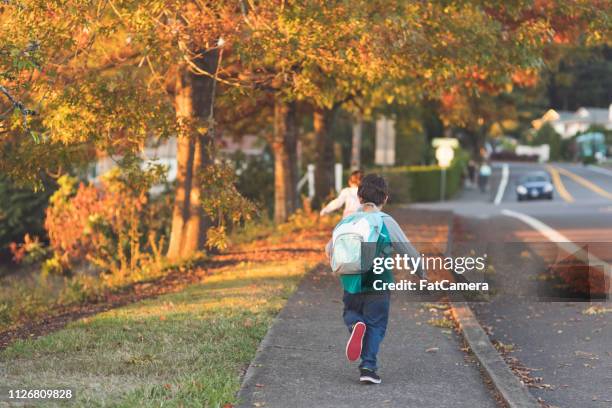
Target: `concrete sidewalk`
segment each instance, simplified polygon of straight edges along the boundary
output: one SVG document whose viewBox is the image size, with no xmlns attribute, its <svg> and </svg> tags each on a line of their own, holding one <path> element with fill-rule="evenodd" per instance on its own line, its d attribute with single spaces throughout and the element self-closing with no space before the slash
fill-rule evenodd
<svg viewBox="0 0 612 408">
<path fill-rule="evenodd" d="M 409 301 L 407 293 L 399 292 L 392 294 L 391 312 L 387 333 L 379 354 L 379 372 L 383 382 L 379 385 L 363 385 L 359 383 L 357 363 L 349 363 L 344 354 L 348 333 L 342 321 L 342 291 L 337 278 L 329 273 L 326 265 L 307 275 L 279 315 L 263 342 L 245 377 L 239 396 L 242 407 L 417 407 L 423 408 L 432 407 L 493 407 L 498 405 L 485 385 L 477 367 L 461 349 L 461 339 L 452 331 L 431 326 L 427 321 L 435 316 L 420 303 Z M 400 210 L 404 228 L 409 232 L 410 226 L 405 223 L 405 219 L 424 220 L 419 214 L 412 214 L 407 210 Z"/>
</svg>

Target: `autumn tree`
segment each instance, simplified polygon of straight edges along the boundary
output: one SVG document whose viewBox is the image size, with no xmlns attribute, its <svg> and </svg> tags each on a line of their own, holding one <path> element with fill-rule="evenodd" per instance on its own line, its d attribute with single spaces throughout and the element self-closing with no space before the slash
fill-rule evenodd
<svg viewBox="0 0 612 408">
<path fill-rule="evenodd" d="M 563 2 L 548 0 L 534 2 L 520 2 L 495 4 L 486 2 L 468 2 L 463 5 L 446 5 L 435 13 L 436 19 L 444 28 L 439 32 L 448 38 L 459 39 L 461 43 L 447 43 L 462 47 L 465 56 L 463 69 L 458 70 L 434 96 L 439 102 L 439 112 L 447 126 L 456 126 L 468 135 L 474 154 L 478 155 L 487 133 L 515 132 L 525 118 L 525 114 L 517 104 L 536 106 L 542 103 L 534 92 L 540 81 L 543 71 L 550 71 L 555 62 L 559 47 L 576 46 L 586 46 L 609 42 L 611 24 L 605 2 L 595 1 Z M 461 27 L 461 20 L 453 17 L 461 15 L 475 28 Z M 468 35 L 463 38 L 449 35 L 448 30 Z M 449 57 L 442 55 L 435 60 L 449 61 Z"/>
<path fill-rule="evenodd" d="M 295 183 L 297 179 L 296 152 L 299 110 L 312 113 L 318 150 L 317 197 L 321 201 L 332 188 L 333 147 L 328 132 L 338 108 L 365 115 L 380 104 L 440 100 L 451 106 L 468 94 L 495 92 L 540 71 L 548 43 L 575 43 L 608 40 L 610 25 L 605 1 L 547 1 L 502 3 L 485 1 L 410 2 L 397 0 L 311 1 L 296 3 L 277 0 L 220 2 L 150 0 L 136 1 L 71 0 L 57 1 L 26 0 L 3 2 L 0 6 L 0 89 L 2 169 L 7 174 L 34 182 L 42 170 L 60 173 L 76 163 L 86 163 L 99 150 L 115 156 L 138 151 L 149 137 L 179 136 L 177 189 L 168 256 L 175 258 L 188 256 L 203 244 L 207 222 L 199 204 L 204 194 L 200 188 L 203 170 L 209 165 L 215 120 L 213 109 L 216 86 L 249 89 L 242 94 L 246 99 L 258 92 L 271 101 L 274 120 L 271 141 L 275 155 L 275 219 L 282 222 L 297 206 Z"/>
<path fill-rule="evenodd" d="M 17 64 L 18 70 L 7 70 L 3 65 L 3 88 L 11 91 L 9 102 L 20 111 L 19 121 L 15 113 L 6 127 L 11 129 L 10 142 L 2 144 L 3 157 L 12 157 L 13 164 L 8 171 L 18 176 L 33 174 L 44 167 L 59 172 L 66 171 L 54 156 L 49 160 L 33 160 L 32 153 L 55 147 L 56 157 L 68 157 L 67 152 L 80 148 L 87 151 L 84 162 L 97 150 L 114 156 L 138 152 L 149 138 L 178 137 L 176 194 L 168 256 L 174 259 L 188 256 L 203 246 L 206 238 L 207 221 L 201 205 L 203 169 L 210 164 L 214 124 L 213 105 L 224 45 L 230 49 L 240 23 L 238 4 L 227 2 L 206 3 L 197 1 L 47 1 L 4 2 L 0 16 L 0 50 L 18 57 L 36 51 L 33 62 Z M 36 107 L 37 121 L 28 120 L 30 106 Z"/>
<path fill-rule="evenodd" d="M 364 89 L 374 87 L 384 73 L 378 66 L 381 60 L 374 55 L 375 50 L 369 46 L 371 29 L 380 23 L 380 18 L 374 18 L 382 13 L 394 12 L 381 2 L 356 1 L 352 2 L 312 0 L 298 4 L 272 1 L 259 3 L 247 17 L 245 40 L 239 46 L 245 56 L 245 64 L 260 74 L 256 86 L 273 94 L 275 103 L 275 131 L 273 144 L 276 156 L 280 158 L 275 167 L 277 196 L 275 219 L 282 222 L 291 211 L 294 199 L 285 199 L 289 196 L 295 197 L 296 165 L 295 160 L 283 165 L 284 157 L 294 157 L 294 135 L 291 130 L 297 127 L 285 125 L 295 121 L 294 105 L 298 104 L 312 114 L 317 154 L 315 181 L 316 201 L 320 201 L 328 195 L 333 187 L 333 143 L 329 134 L 336 113 L 344 104 L 359 96 Z"/>
</svg>

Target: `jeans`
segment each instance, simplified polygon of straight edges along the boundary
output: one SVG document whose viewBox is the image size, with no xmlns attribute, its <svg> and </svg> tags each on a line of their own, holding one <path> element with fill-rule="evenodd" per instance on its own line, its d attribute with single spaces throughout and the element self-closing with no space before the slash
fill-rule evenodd
<svg viewBox="0 0 612 408">
<path fill-rule="evenodd" d="M 366 329 L 361 356 L 362 361 L 359 367 L 373 370 L 377 370 L 377 354 L 381 343 L 385 334 L 388 321 L 390 302 L 390 294 L 388 291 L 382 292 L 371 292 L 352 294 L 345 291 L 343 298 L 344 307 L 343 318 L 350 332 L 354 324 L 358 322 L 362 322 L 366 324 Z"/>
</svg>

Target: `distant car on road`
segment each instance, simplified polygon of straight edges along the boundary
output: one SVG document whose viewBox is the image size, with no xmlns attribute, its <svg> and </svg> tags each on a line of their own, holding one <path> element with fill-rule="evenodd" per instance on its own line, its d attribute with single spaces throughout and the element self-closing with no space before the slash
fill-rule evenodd
<svg viewBox="0 0 612 408">
<path fill-rule="evenodd" d="M 517 197 L 518 201 L 521 201 L 529 199 L 539 199 L 543 198 L 551 200 L 553 199 L 553 190 L 554 190 L 549 174 L 543 171 L 537 171 L 535 172 L 531 172 L 521 177 L 518 181 L 516 189 Z"/>
</svg>

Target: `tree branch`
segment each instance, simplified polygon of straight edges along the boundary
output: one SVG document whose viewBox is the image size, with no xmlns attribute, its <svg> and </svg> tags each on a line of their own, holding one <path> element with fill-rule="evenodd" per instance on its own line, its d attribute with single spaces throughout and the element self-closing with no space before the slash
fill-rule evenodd
<svg viewBox="0 0 612 408">
<path fill-rule="evenodd" d="M 36 111 L 26 108 L 24 104 L 13 97 L 7 88 L 0 84 L 0 92 L 6 96 L 13 106 L 13 108 L 19 109 L 23 117 L 24 127 L 28 132 L 29 130 L 27 123 L 27 117 L 37 115 Z"/>
</svg>

